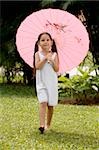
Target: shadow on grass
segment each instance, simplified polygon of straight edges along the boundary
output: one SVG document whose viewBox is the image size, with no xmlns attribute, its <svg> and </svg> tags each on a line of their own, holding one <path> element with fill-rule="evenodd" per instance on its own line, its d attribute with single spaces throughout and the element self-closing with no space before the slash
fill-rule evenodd
<svg viewBox="0 0 99 150">
<path fill-rule="evenodd" d="M 86 135 L 85 133 L 83 134 L 73 133 L 63 132 L 65 133 L 56 131 L 53 130 L 49 130 L 51 131 L 48 131 L 44 134 L 43 135 L 38 132 L 33 132 L 35 133 L 31 134 L 31 139 L 32 137 L 34 138 L 35 136 L 36 140 L 41 141 L 45 141 L 48 145 L 52 145 L 50 144 L 55 145 L 57 142 L 57 145 L 59 145 L 63 144 L 65 146 L 69 144 L 70 145 L 74 145 L 74 147 L 80 147 L 84 148 L 82 147 L 86 148 L 84 147 L 89 148 L 99 148 L 99 139 L 93 136 Z"/>
</svg>

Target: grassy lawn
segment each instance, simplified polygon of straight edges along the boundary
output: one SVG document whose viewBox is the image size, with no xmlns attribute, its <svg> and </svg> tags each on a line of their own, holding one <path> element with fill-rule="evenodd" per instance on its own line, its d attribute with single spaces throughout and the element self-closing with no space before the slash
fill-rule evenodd
<svg viewBox="0 0 99 150">
<path fill-rule="evenodd" d="M 39 124 L 39 114 L 38 116 L 39 110 L 38 112 L 39 107 L 37 99 L 34 93 L 34 89 L 31 87 L 19 85 L 0 85 L 0 140 L 0 150 L 99 150 L 99 106 L 86 106 L 66 105 L 58 104 L 56 108 L 55 109 L 53 118 L 52 123 L 52 128 L 43 135 L 40 134 L 38 130 Z"/>
</svg>

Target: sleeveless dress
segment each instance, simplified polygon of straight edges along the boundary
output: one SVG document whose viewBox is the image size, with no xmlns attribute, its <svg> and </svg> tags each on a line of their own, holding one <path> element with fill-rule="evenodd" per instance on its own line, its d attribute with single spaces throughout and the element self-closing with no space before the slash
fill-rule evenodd
<svg viewBox="0 0 99 150">
<path fill-rule="evenodd" d="M 37 96 L 40 103 L 45 102 L 49 103 L 48 104 L 48 106 L 56 106 L 58 102 L 58 81 L 57 74 L 54 70 L 52 66 L 53 65 L 48 62 L 46 62 L 42 68 L 43 69 L 37 69 L 36 72 L 36 84 Z M 41 60 L 45 57 L 44 56 L 41 51 L 37 52 L 39 53 L 40 60 Z M 52 59 L 54 59 L 56 54 L 55 51 L 52 56 Z"/>
</svg>

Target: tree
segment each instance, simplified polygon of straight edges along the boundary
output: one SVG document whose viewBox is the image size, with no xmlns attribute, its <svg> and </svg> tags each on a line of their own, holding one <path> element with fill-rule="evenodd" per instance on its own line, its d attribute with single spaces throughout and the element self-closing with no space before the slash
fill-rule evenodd
<svg viewBox="0 0 99 150">
<path fill-rule="evenodd" d="M 42 5 L 43 7 L 50 6 L 55 8 L 59 8 L 67 11 L 73 14 L 77 17 L 79 18 L 79 16 L 83 15 L 82 22 L 86 27 L 87 30 L 89 34 L 90 42 L 90 51 L 91 51 L 93 56 L 93 60 L 94 64 L 99 64 L 99 43 L 98 45 L 99 37 L 99 1 L 83 1 L 67 0 L 61 1 L 53 0 L 55 1 L 51 0 L 47 0 L 49 1 L 42 0 Z"/>
<path fill-rule="evenodd" d="M 99 39 L 99 1 L 89 1 L 91 2 L 87 1 L 83 1 L 79 2 L 76 2 L 70 5 L 67 10 L 71 11 L 74 14 L 78 17 L 81 13 L 81 11 L 82 11 L 85 18 L 85 20 L 82 20 L 83 23 L 86 27 L 89 34 L 90 42 L 90 51 L 91 51 L 93 56 L 93 60 L 94 64 L 99 64 L 99 47 L 98 43 Z"/>
<path fill-rule="evenodd" d="M 99 48 L 98 44 L 99 34 L 99 2 L 97 1 L 79 1 L 67 0 L 61 1 L 55 0 L 51 0 L 45 1 L 47 0 L 43 0 L 41 1 L 1 1 L 1 25 L 0 23 L 1 29 L 0 33 L 1 37 L 1 43 L 0 62 L 0 66 L 2 66 L 2 65 L 7 68 L 8 72 L 11 68 L 15 67 L 15 63 L 17 62 L 21 62 L 22 66 L 24 66 L 25 69 L 23 69 L 25 73 L 25 78 L 27 78 L 29 83 L 30 83 L 29 78 L 30 78 L 28 74 L 29 70 L 31 73 L 31 68 L 25 64 L 23 60 L 20 58 L 19 54 L 15 45 L 15 38 L 17 30 L 18 27 L 23 20 L 34 11 L 36 11 L 43 8 L 47 8 L 49 7 L 53 8 L 57 8 L 66 10 L 71 13 L 77 16 L 78 17 L 81 13 L 81 9 L 83 12 L 83 14 L 87 21 L 83 22 L 87 29 L 89 33 L 90 37 L 90 50 L 92 53 L 94 59 L 93 59 L 95 64 L 99 64 Z"/>
<path fill-rule="evenodd" d="M 10 73 L 16 66 L 15 67 L 16 62 L 20 62 L 22 64 L 21 67 L 23 67 L 24 75 L 24 81 L 26 84 L 26 79 L 28 82 L 28 84 L 30 84 L 32 76 L 32 72 L 31 70 L 32 68 L 27 65 L 21 58 L 18 52 L 16 47 L 15 40 L 17 29 L 20 24 L 25 18 L 26 16 L 30 14 L 38 8 L 39 3 L 35 1 L 36 2 L 16 1 L 1 1 L 1 7 L 2 5 L 1 14 L 1 44 L 0 61 L 0 66 L 3 66 L 6 70 L 6 74 L 8 82 L 8 83 L 11 82 L 10 79 Z"/>
</svg>

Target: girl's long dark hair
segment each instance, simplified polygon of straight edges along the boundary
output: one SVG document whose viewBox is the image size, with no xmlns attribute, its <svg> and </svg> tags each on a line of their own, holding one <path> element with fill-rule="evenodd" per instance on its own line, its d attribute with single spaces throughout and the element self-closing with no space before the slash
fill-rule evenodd
<svg viewBox="0 0 99 150">
<path fill-rule="evenodd" d="M 35 69 L 35 54 L 38 50 L 38 42 L 39 42 L 41 37 L 43 34 L 47 34 L 53 42 L 52 48 L 52 52 L 54 52 L 58 53 L 57 50 L 56 44 L 54 40 L 52 38 L 50 34 L 46 32 L 41 33 L 38 37 L 38 40 L 36 41 L 34 49 L 33 61 L 34 71 Z"/>
<path fill-rule="evenodd" d="M 36 74 L 35 61 L 35 53 L 39 50 L 38 47 L 38 42 L 39 42 L 41 37 L 43 34 L 47 34 L 53 42 L 52 48 L 52 52 L 56 52 L 57 54 L 57 48 L 55 42 L 52 38 L 50 34 L 46 32 L 43 33 L 42 33 L 38 36 L 38 40 L 36 41 L 34 49 L 33 62 L 33 66 L 34 66 L 33 70 L 34 82 L 35 93 L 37 96 L 36 85 L 36 78 L 35 74 Z"/>
</svg>

